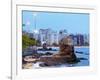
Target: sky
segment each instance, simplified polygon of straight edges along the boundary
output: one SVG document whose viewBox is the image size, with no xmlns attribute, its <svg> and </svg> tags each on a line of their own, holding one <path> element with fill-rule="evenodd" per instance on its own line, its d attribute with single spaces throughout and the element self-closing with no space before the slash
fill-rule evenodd
<svg viewBox="0 0 100 80">
<path fill-rule="evenodd" d="M 88 34 L 89 32 L 89 14 L 87 13 L 63 13 L 62 11 L 62 13 L 46 12 L 41 12 L 27 11 L 23 11 L 22 14 L 22 24 L 24 24 L 23 29 L 24 30 L 31 32 L 33 32 L 36 28 L 37 30 L 41 29 L 45 29 L 49 28 L 55 31 L 59 31 L 65 29 L 69 32 L 67 33 L 71 33 L 75 34 L 77 33 L 84 34 Z"/>
</svg>

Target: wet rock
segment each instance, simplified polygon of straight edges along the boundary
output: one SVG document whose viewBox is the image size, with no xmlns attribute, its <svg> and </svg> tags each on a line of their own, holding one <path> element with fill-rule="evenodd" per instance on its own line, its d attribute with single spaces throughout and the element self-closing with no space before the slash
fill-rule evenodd
<svg viewBox="0 0 100 80">
<path fill-rule="evenodd" d="M 48 52 L 46 52 L 45 55 L 52 55 L 54 53 Z"/>
<path fill-rule="evenodd" d="M 41 67 L 44 67 L 51 66 L 46 63 L 42 63 L 38 65 Z"/>
<path fill-rule="evenodd" d="M 82 58 L 77 58 L 80 60 L 89 60 L 86 58 L 80 57 Z"/>
<path fill-rule="evenodd" d="M 83 54 L 83 52 L 76 51 L 76 53 Z"/>
</svg>

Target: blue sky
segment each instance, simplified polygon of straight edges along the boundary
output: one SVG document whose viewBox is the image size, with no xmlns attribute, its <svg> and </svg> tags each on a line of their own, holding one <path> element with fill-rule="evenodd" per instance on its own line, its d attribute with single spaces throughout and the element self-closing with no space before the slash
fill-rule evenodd
<svg viewBox="0 0 100 80">
<path fill-rule="evenodd" d="M 50 28 L 53 30 L 57 31 L 65 29 L 69 32 L 67 33 L 71 33 L 76 34 L 76 33 L 87 34 L 89 33 L 89 14 L 87 13 L 61 13 L 45 12 L 37 12 L 27 11 L 23 11 L 22 14 L 22 23 L 26 25 L 22 28 L 27 31 L 33 32 L 35 28 L 35 20 L 36 22 L 36 28 L 37 30 L 41 29 L 45 29 Z"/>
</svg>

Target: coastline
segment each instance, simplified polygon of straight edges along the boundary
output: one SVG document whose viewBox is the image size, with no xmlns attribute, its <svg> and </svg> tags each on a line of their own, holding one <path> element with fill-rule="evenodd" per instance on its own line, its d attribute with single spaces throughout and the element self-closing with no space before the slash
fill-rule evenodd
<svg viewBox="0 0 100 80">
<path fill-rule="evenodd" d="M 89 48 L 89 46 L 73 46 L 76 48 Z M 58 48 L 58 46 L 56 47 L 52 47 L 54 48 Z M 43 47 L 39 47 L 37 48 L 41 48 Z M 52 48 L 50 47 L 49 47 L 47 48 Z"/>
<path fill-rule="evenodd" d="M 89 48 L 89 46 L 73 46 L 76 48 Z"/>
</svg>

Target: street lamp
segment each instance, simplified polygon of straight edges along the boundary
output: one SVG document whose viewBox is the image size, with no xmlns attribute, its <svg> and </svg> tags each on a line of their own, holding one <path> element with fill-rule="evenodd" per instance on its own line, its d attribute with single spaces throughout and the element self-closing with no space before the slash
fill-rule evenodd
<svg viewBox="0 0 100 80">
<path fill-rule="evenodd" d="M 26 23 L 26 26 L 29 27 L 30 27 L 30 23 L 29 19 Z M 28 28 L 28 32 L 30 32 L 30 28 Z"/>
<path fill-rule="evenodd" d="M 36 43 L 38 42 L 36 42 L 37 38 L 38 30 L 36 28 L 36 18 L 37 14 L 35 13 L 33 13 L 34 25 L 34 32 L 33 30 L 35 41 L 35 46 L 33 46 L 37 49 Z"/>
<path fill-rule="evenodd" d="M 34 26 L 36 30 L 36 19 L 37 13 L 33 13 L 34 21 Z"/>
<path fill-rule="evenodd" d="M 38 29 L 37 31 L 36 27 L 36 23 L 37 25 L 36 19 L 37 13 L 33 13 L 34 23 L 34 31 L 33 31 L 35 35 L 35 39 L 37 40 Z"/>
</svg>

